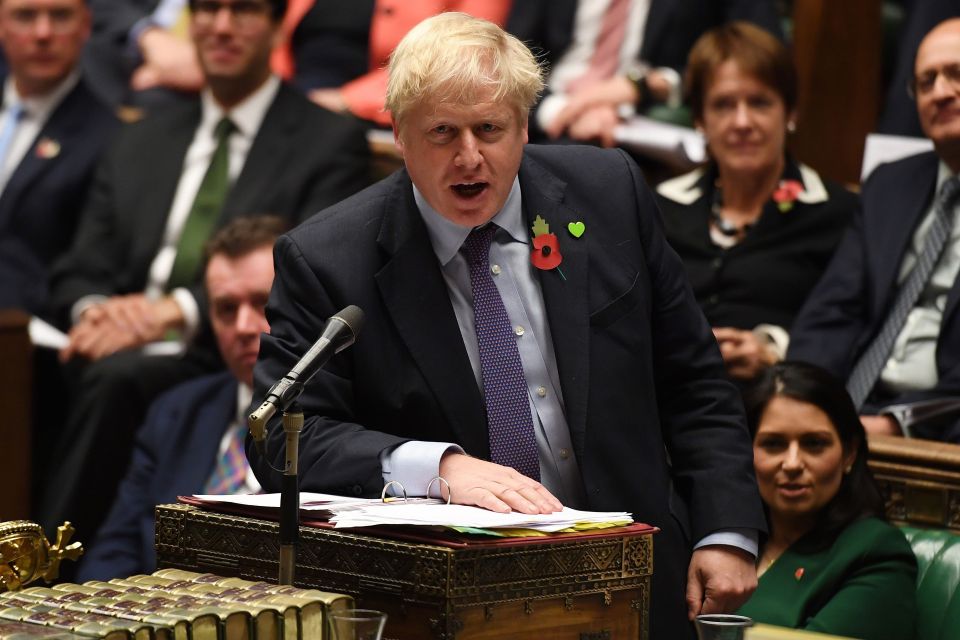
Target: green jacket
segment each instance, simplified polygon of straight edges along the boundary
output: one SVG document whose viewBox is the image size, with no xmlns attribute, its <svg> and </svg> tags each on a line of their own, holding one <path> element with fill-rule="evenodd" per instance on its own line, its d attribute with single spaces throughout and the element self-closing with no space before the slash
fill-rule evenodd
<svg viewBox="0 0 960 640">
<path fill-rule="evenodd" d="M 910 545 L 898 529 L 876 518 L 867 518 L 849 525 L 828 549 L 814 553 L 801 552 L 802 542 L 787 549 L 761 577 L 756 591 L 739 612 L 758 622 L 868 640 L 909 640 L 915 637 L 917 564 Z"/>
</svg>

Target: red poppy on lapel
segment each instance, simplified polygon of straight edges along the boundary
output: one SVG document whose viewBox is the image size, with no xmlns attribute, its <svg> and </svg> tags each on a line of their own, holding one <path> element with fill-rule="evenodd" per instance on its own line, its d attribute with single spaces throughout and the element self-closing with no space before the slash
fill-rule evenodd
<svg viewBox="0 0 960 640">
<path fill-rule="evenodd" d="M 35 151 L 37 156 L 42 159 L 51 159 L 60 154 L 61 146 L 59 142 L 49 137 L 45 137 L 37 142 Z"/>
<path fill-rule="evenodd" d="M 550 270 L 558 267 L 562 261 L 562 256 L 559 250 L 559 244 L 556 235 L 551 233 L 539 234 L 533 238 L 533 249 L 531 252 L 531 262 L 536 268 L 544 270 Z"/>
</svg>

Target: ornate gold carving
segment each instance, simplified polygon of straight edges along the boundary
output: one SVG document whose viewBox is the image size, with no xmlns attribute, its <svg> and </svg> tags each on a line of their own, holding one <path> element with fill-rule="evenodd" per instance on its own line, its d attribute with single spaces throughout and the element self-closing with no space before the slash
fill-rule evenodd
<svg viewBox="0 0 960 640">
<path fill-rule="evenodd" d="M 534 612 L 532 601 L 528 600 L 524 602 L 524 613 L 527 615 L 532 615 Z"/>
<path fill-rule="evenodd" d="M 78 542 L 69 543 L 75 529 L 68 521 L 58 527 L 55 544 L 51 545 L 46 538 L 40 525 L 26 520 L 17 520 L 0 523 L 0 591 L 15 591 L 40 578 L 48 582 L 57 580 L 60 564 L 64 559 L 77 560 L 83 552 L 82 545 Z"/>
<path fill-rule="evenodd" d="M 611 605 L 612 603 L 612 593 L 609 591 L 604 591 L 602 595 L 603 595 L 603 604 L 607 606 Z"/>
<path fill-rule="evenodd" d="M 572 611 L 574 607 L 574 598 L 568 596 L 564 600 L 564 609 L 567 611 Z"/>
</svg>

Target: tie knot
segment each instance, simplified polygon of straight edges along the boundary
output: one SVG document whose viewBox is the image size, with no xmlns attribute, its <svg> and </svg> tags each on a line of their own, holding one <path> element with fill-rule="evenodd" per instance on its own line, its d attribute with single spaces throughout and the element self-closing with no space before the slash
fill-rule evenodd
<svg viewBox="0 0 960 640">
<path fill-rule="evenodd" d="M 942 204 L 945 207 L 950 207 L 957 199 L 958 195 L 960 195 L 960 176 L 953 176 L 944 182 L 941 186 L 938 196 L 938 202 Z"/>
<path fill-rule="evenodd" d="M 482 227 L 474 228 L 467 237 L 462 246 L 464 252 L 468 260 L 471 265 L 482 264 L 489 259 L 489 249 L 496 231 L 498 227 L 495 224 L 491 223 Z"/>
<path fill-rule="evenodd" d="M 8 108 L 8 114 L 12 122 L 16 123 L 20 121 L 26 114 L 26 110 L 21 102 L 13 102 Z"/>
<path fill-rule="evenodd" d="M 217 123 L 214 130 L 214 138 L 220 143 L 236 130 L 235 124 L 227 117 L 223 117 Z"/>
</svg>

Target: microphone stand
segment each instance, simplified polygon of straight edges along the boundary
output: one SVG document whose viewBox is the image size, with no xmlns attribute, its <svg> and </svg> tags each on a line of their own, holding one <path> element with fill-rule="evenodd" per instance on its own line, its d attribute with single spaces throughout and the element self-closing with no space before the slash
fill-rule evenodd
<svg viewBox="0 0 960 640">
<path fill-rule="evenodd" d="M 293 585 L 296 563 L 296 553 L 299 536 L 299 507 L 298 462 L 299 437 L 304 423 L 304 414 L 299 404 L 295 401 L 283 412 L 282 423 L 286 438 L 285 467 L 281 485 L 279 574 L 278 581 L 280 585 Z"/>
</svg>

